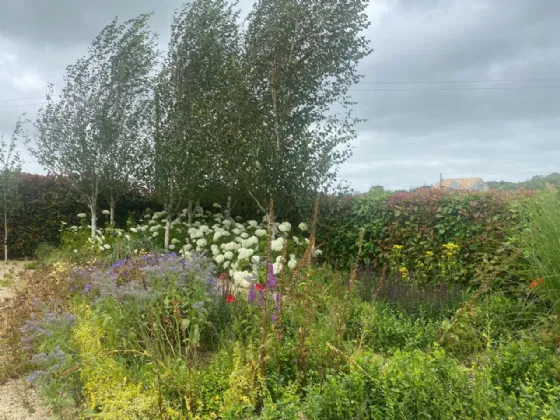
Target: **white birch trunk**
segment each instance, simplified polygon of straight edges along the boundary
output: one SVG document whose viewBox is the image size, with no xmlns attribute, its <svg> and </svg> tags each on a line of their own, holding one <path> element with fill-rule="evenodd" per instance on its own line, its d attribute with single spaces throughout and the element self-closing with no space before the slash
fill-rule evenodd
<svg viewBox="0 0 560 420">
<path fill-rule="evenodd" d="M 96 237 L 97 223 L 96 210 L 96 202 L 92 201 L 91 201 L 89 206 L 91 214 L 91 237 L 94 238 Z"/>
<path fill-rule="evenodd" d="M 171 223 L 171 213 L 169 209 L 167 211 L 166 218 L 165 233 L 165 237 L 164 241 L 165 251 L 168 252 L 169 250 L 170 235 Z"/>
</svg>

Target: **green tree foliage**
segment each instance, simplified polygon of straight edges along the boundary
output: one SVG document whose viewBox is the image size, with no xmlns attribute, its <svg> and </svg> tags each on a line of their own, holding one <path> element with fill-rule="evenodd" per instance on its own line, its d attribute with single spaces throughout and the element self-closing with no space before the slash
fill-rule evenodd
<svg viewBox="0 0 560 420">
<path fill-rule="evenodd" d="M 516 191 L 521 188 L 534 191 L 537 190 L 543 190 L 547 188 L 547 185 L 556 186 L 560 186 L 560 173 L 556 172 L 551 173 L 551 174 L 544 176 L 539 175 L 535 176 L 530 179 L 521 182 L 495 181 L 487 182 L 488 186 L 492 189 L 503 191 Z"/>
<path fill-rule="evenodd" d="M 154 60 L 153 39 L 146 30 L 148 15 L 143 15 L 135 19 L 119 24 L 116 19 L 103 29 L 92 43 L 86 56 L 67 68 L 65 76 L 66 84 L 57 101 L 52 94 L 47 97 L 49 103 L 40 110 L 36 123 L 36 147 L 31 150 L 39 163 L 51 173 L 65 176 L 91 211 L 91 235 L 96 236 L 98 198 L 103 187 L 108 187 L 110 200 L 114 207 L 117 194 L 115 189 L 129 178 L 138 161 L 135 157 L 141 147 L 131 147 L 145 136 L 138 136 L 142 131 L 143 104 L 149 92 L 149 73 Z"/>
<path fill-rule="evenodd" d="M 305 1 L 287 0 L 259 0 L 249 16 L 245 42 L 245 62 L 248 82 L 256 102 L 258 116 L 252 129 L 254 143 L 250 151 L 252 180 L 250 193 L 262 209 L 269 198 L 275 198 L 284 210 L 297 206 L 299 200 L 333 181 L 339 164 L 349 157 L 349 141 L 355 137 L 354 126 L 357 121 L 351 115 L 352 103 L 348 95 L 349 86 L 359 81 L 357 63 L 369 53 L 368 41 L 361 35 L 369 25 L 365 11 L 368 2 L 363 0 L 340 1 L 336 0 Z"/>
</svg>

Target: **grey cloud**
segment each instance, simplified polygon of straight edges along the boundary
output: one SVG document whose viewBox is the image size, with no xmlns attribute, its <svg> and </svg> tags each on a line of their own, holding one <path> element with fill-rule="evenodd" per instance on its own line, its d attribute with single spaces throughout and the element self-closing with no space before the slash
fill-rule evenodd
<svg viewBox="0 0 560 420">
<path fill-rule="evenodd" d="M 436 182 L 441 171 L 446 176 L 481 176 L 486 179 L 522 180 L 534 175 L 559 169 L 560 153 L 560 67 L 560 1 L 552 0 L 372 0 L 369 10 L 372 24 L 366 35 L 375 51 L 361 63 L 360 69 L 364 76 L 363 82 L 352 88 L 352 96 L 358 103 L 354 115 L 368 120 L 358 126 L 358 140 L 353 144 L 354 156 L 341 168 L 340 176 L 349 180 L 356 189 L 365 190 L 372 185 L 381 184 L 391 188 L 404 188 Z M 90 2 L 67 0 L 0 0 L 0 132 L 10 132 L 19 113 L 25 111 L 32 115 L 39 106 L 7 107 L 2 100 L 43 95 L 46 81 L 61 84 L 64 68 L 82 55 L 93 37 L 115 16 L 124 20 L 153 10 L 152 28 L 161 34 L 160 42 L 163 49 L 168 41 L 171 16 L 182 0 L 140 1 L 127 0 Z M 254 0 L 242 0 L 239 4 L 245 18 Z M 484 83 L 427 83 L 428 81 L 484 80 Z M 507 82 L 491 80 L 551 78 L 543 81 Z M 378 83 L 391 81 L 424 83 Z M 510 90 L 495 90 L 500 87 L 515 88 Z M 28 170 L 38 170 L 31 163 Z"/>
</svg>

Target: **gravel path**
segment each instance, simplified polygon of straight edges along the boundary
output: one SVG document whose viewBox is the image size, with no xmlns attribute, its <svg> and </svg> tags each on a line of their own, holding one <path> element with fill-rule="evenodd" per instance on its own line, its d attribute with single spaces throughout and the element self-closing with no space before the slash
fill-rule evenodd
<svg viewBox="0 0 560 420">
<path fill-rule="evenodd" d="M 36 420 L 51 419 L 52 417 L 46 409 L 41 404 L 35 390 L 29 387 L 24 378 L 14 379 L 0 385 L 0 420 Z M 14 295 L 14 290 L 21 278 L 21 274 L 24 270 L 24 266 L 25 262 L 14 261 L 7 264 L 0 262 L 0 305 L 5 302 L 10 300 Z"/>
<path fill-rule="evenodd" d="M 41 405 L 35 391 L 29 387 L 24 379 L 17 379 L 9 381 L 3 385 L 0 385 L 0 420 L 42 420 L 52 418 L 48 411 Z"/>
</svg>

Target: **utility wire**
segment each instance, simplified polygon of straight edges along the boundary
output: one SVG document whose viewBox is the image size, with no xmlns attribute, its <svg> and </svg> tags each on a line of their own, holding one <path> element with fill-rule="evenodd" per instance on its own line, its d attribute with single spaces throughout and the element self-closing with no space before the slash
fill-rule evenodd
<svg viewBox="0 0 560 420">
<path fill-rule="evenodd" d="M 471 91 L 494 90 L 512 90 L 535 89 L 556 89 L 560 88 L 560 85 L 538 85 L 536 86 L 519 86 L 497 87 L 459 87 L 439 88 L 435 87 L 423 88 L 381 88 L 359 89 L 349 89 L 349 92 L 360 92 L 383 91 L 403 91 L 407 92 L 414 91 Z"/>
<path fill-rule="evenodd" d="M 36 103 L 17 104 L 13 105 L 0 105 L 0 108 L 12 108 L 26 106 L 30 106 L 43 105 L 48 103 L 46 102 L 38 102 Z"/>
<path fill-rule="evenodd" d="M 16 98 L 4 100 L 0 100 L 0 103 L 11 102 L 15 102 L 23 100 L 28 100 L 43 99 L 44 97 L 40 96 L 42 97 L 34 97 Z"/>
<path fill-rule="evenodd" d="M 463 80 L 446 80 L 424 81 L 382 81 L 362 82 L 358 82 L 358 84 L 371 85 L 396 84 L 431 84 L 474 83 L 486 83 L 519 82 L 532 82 L 551 81 L 560 80 L 560 78 L 556 77 L 552 77 L 548 78 L 537 78 L 515 79 L 493 79 Z"/>
</svg>

